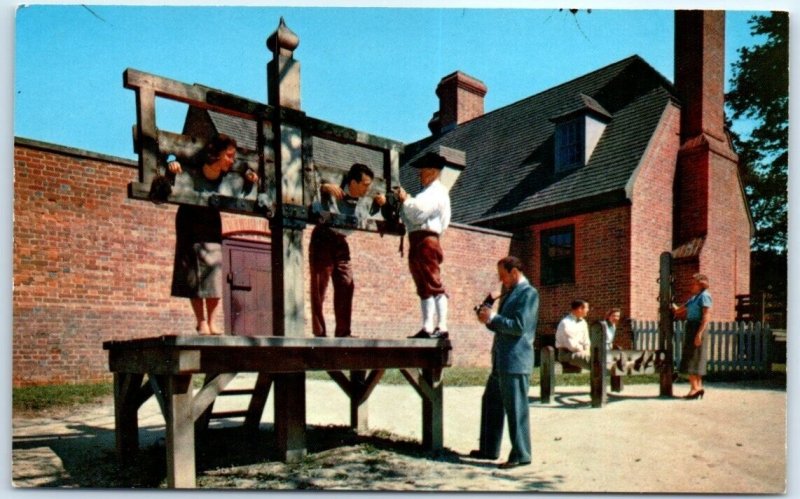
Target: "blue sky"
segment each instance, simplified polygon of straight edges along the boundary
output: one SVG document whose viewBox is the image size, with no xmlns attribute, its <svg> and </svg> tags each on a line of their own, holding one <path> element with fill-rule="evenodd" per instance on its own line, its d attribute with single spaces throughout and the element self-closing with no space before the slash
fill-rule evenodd
<svg viewBox="0 0 800 499">
<path fill-rule="evenodd" d="M 6 284 L 0 302 L 1 330 L 11 331 L 11 301 L 13 184 L 10 170 L 14 135 L 132 159 L 131 127 L 135 120 L 133 92 L 122 88 L 122 70 L 130 67 L 191 83 L 201 83 L 257 100 L 266 101 L 265 66 L 269 56 L 264 43 L 282 15 L 302 40 L 295 55 L 302 64 L 302 109 L 315 117 L 406 142 L 422 138 L 438 101 L 433 91 L 441 77 L 459 69 L 487 83 L 486 110 L 490 111 L 636 53 L 672 80 L 672 13 L 673 8 L 728 8 L 726 62 L 730 64 L 738 47 L 752 43 L 746 22 L 749 13 L 733 12 L 775 9 L 797 11 L 796 0 L 576 0 L 569 2 L 496 0 L 492 10 L 474 10 L 489 5 L 487 0 L 302 1 L 317 8 L 254 7 L 217 9 L 126 6 L 108 6 L 140 2 L 95 0 L 90 7 L 101 19 L 79 5 L 66 7 L 50 0 L 42 0 L 47 6 L 24 8 L 15 16 L 14 0 L 0 0 L 0 138 L 0 155 L 8 173 L 0 185 L 1 279 Z M 183 109 L 162 105 L 171 118 L 159 126 L 180 130 Z M 789 301 L 794 299 L 800 277 L 794 256 L 789 262 Z M 557 9 L 565 3 L 584 9 L 592 7 L 592 14 L 582 11 L 576 18 Z M 797 162 L 796 127 L 790 127 L 790 166 Z M 791 54 L 796 53 L 799 23 L 791 17 Z M 797 217 L 789 216 L 789 247 L 795 247 Z M 221 0 L 165 1 L 174 5 L 214 4 Z M 792 95 L 796 95 L 797 57 L 792 57 Z M 374 7 L 362 9 L 320 9 L 330 4 Z M 11 466 L 6 453 L 1 468 L 9 485 Z M 789 322 L 800 321 L 800 307 L 789 307 Z M 50 492 L 22 491 L 29 497 L 49 496 Z M 797 439 L 794 431 L 789 447 L 793 461 Z M 644 7 L 657 10 L 620 12 L 607 9 L 638 9 Z M 790 200 L 795 194 L 793 173 L 789 178 Z M 793 342 L 790 355 L 796 358 L 799 342 Z M 3 490 L 13 496 L 24 494 L 6 486 Z M 797 116 L 797 99 L 792 99 L 792 116 Z M 6 335 L 6 351 L 11 352 L 11 334 Z M 10 409 L 0 416 L 10 426 Z M 408 6 L 448 8 L 408 10 Z M 11 375 L 11 362 L 6 362 L 6 379 Z M 791 376 L 788 391 L 793 391 L 796 376 Z M 500 9 L 536 6 L 537 10 Z M 300 5 L 295 0 L 271 5 Z M 235 0 L 240 5 L 254 1 Z"/>
<path fill-rule="evenodd" d="M 302 108 L 311 116 L 408 143 L 428 135 L 427 123 L 439 104 L 434 90 L 440 78 L 458 69 L 483 81 L 489 88 L 485 103 L 488 112 L 634 54 L 640 55 L 671 81 L 673 77 L 673 13 L 664 6 L 657 10 L 582 9 L 576 16 L 555 7 L 532 8 L 458 8 L 452 1 L 447 8 L 245 7 L 102 5 L 37 5 L 19 8 L 16 17 L 14 100 L 14 135 L 132 159 L 131 127 L 135 121 L 134 92 L 122 87 L 122 72 L 129 67 L 190 83 L 200 83 L 255 100 L 266 101 L 265 66 L 270 56 L 264 42 L 277 26 L 281 15 L 301 40 L 295 55 L 302 65 Z M 726 18 L 727 66 L 736 59 L 736 48 L 753 44 L 747 20 L 754 12 L 730 10 Z M 180 131 L 185 113 L 185 106 L 158 100 L 159 128 Z"/>
</svg>

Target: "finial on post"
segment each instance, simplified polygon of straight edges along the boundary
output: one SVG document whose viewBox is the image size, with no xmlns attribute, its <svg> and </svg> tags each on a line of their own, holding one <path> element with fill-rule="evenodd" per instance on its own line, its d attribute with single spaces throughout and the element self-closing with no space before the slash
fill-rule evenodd
<svg viewBox="0 0 800 499">
<path fill-rule="evenodd" d="M 281 17 L 278 28 L 267 38 L 267 48 L 274 53 L 287 57 L 292 57 L 294 51 L 299 44 L 299 37 L 288 28 L 283 17 Z"/>
</svg>

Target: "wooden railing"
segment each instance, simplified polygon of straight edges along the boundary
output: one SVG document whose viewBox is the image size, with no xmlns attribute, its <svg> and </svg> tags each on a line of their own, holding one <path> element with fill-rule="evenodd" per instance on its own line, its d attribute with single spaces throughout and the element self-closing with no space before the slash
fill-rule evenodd
<svg viewBox="0 0 800 499">
<path fill-rule="evenodd" d="M 763 325 L 759 322 L 713 322 L 709 324 L 708 335 L 709 346 L 707 368 L 708 372 L 767 372 L 771 369 L 772 357 L 773 333 L 769 325 Z M 658 323 L 654 321 L 632 321 L 633 339 L 634 350 L 657 349 L 658 333 Z M 674 350 L 674 361 L 676 366 L 680 365 L 683 341 L 686 325 L 685 321 L 675 321 L 674 326 L 673 346 Z"/>
</svg>

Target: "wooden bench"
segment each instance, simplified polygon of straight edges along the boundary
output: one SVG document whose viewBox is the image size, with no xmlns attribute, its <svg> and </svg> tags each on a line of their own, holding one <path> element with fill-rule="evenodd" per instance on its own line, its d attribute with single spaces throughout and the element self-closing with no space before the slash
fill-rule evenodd
<svg viewBox="0 0 800 499">
<path fill-rule="evenodd" d="M 661 373 L 661 382 L 663 386 L 667 377 L 670 387 L 672 382 L 672 361 L 667 362 L 668 352 L 661 350 L 615 350 L 607 351 L 605 340 L 600 330 L 592 331 L 590 370 L 591 407 L 601 407 L 607 403 L 607 380 L 610 379 L 611 391 L 620 392 L 624 389 L 622 376 Z M 540 349 L 540 401 L 547 405 L 555 395 L 555 368 L 557 363 L 561 365 L 563 374 L 581 373 L 582 369 L 578 366 L 557 361 L 556 349 L 550 345 Z"/>
</svg>

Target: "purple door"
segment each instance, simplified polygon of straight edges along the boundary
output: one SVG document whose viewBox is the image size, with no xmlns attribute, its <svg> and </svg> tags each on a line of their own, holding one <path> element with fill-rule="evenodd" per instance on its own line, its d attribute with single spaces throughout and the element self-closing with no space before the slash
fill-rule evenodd
<svg viewBox="0 0 800 499">
<path fill-rule="evenodd" d="M 272 313 L 271 252 L 271 244 L 264 242 L 258 242 L 233 239 L 226 239 L 223 244 L 226 280 L 224 302 L 224 309 L 226 330 L 229 334 L 243 336 L 273 336 Z"/>
</svg>

